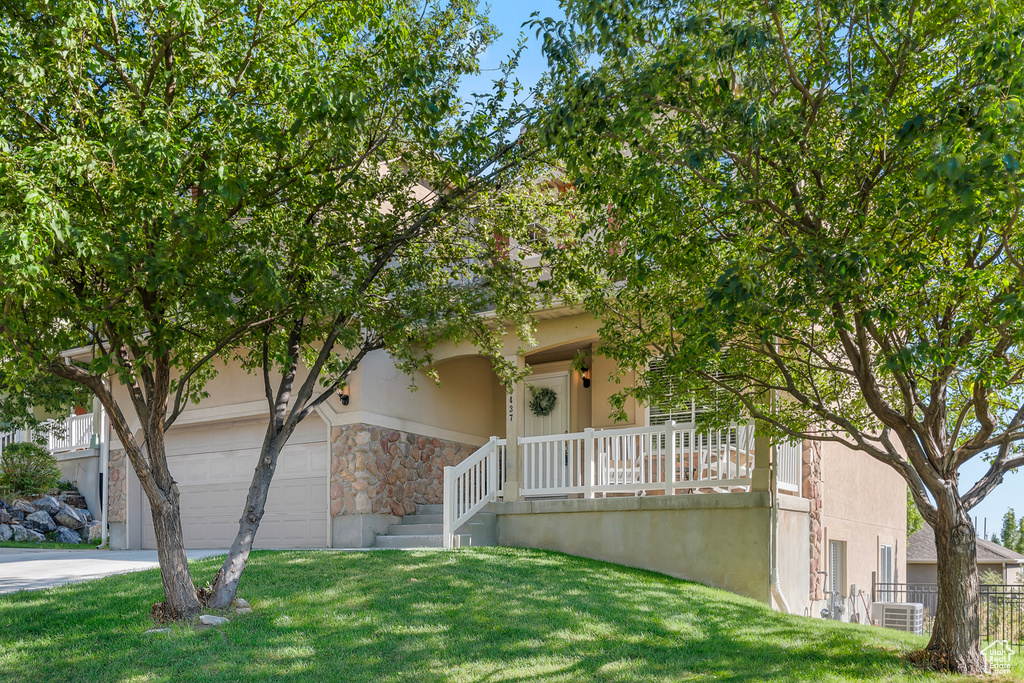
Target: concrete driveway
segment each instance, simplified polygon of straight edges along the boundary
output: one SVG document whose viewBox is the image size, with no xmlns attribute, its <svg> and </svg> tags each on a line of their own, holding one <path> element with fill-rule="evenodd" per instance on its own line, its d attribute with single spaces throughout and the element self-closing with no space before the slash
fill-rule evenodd
<svg viewBox="0 0 1024 683">
<path fill-rule="evenodd" d="M 118 551 L 25 549 L 17 548 L 0 548 L 0 594 L 24 590 L 34 590 L 118 574 L 158 567 L 156 550 Z M 194 559 L 225 554 L 227 550 L 188 550 L 188 559 Z"/>
</svg>

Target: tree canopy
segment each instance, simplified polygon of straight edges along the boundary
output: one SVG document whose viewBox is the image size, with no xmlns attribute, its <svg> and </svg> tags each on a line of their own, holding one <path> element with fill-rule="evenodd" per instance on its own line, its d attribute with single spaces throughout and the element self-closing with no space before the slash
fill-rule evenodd
<svg viewBox="0 0 1024 683">
<path fill-rule="evenodd" d="M 937 666 L 980 672 L 974 535 L 968 511 L 1024 460 L 1019 444 L 1024 438 L 1024 235 L 1020 229 L 1024 72 L 1024 15 L 1018 2 L 840 3 L 813 0 L 776 3 L 597 0 L 568 3 L 568 22 L 536 19 L 552 68 L 541 138 L 557 147 L 590 214 L 581 229 L 604 243 L 587 262 L 564 265 L 594 287 L 586 303 L 605 320 L 603 352 L 641 371 L 652 358 L 662 356 L 672 382 L 699 395 L 715 395 L 719 420 L 749 414 L 771 435 L 835 441 L 891 465 L 907 482 L 924 519 L 937 530 L 941 600 L 928 656 Z M 971 458 L 987 458 L 990 469 L 970 491 L 957 493 L 958 471 Z M 665 390 L 653 373 L 634 393 L 655 401 Z"/>
<path fill-rule="evenodd" d="M 7 376 L 26 378 L 43 372 L 86 386 L 102 401 L 152 508 L 169 616 L 188 616 L 199 608 L 185 560 L 176 487 L 164 453 L 165 434 L 191 401 L 202 400 L 217 357 L 241 357 L 247 365 L 283 376 L 276 390 L 266 383 L 271 433 L 282 446 L 294 425 L 330 393 L 368 350 L 386 348 L 408 369 L 428 362 L 432 334 L 489 344 L 499 326 L 484 326 L 476 312 L 492 308 L 496 320 L 525 325 L 531 294 L 515 261 L 495 257 L 528 214 L 511 210 L 512 185 L 527 182 L 523 165 L 536 147 L 519 134 L 524 114 L 508 61 L 491 92 L 464 100 L 458 93 L 463 77 L 478 73 L 480 55 L 497 34 L 472 1 L 303 2 L 276 0 L 241 6 L 224 0 L 73 2 L 6 5 L 0 17 L 0 119 L 4 134 L 0 150 L 0 353 Z M 294 384 L 299 363 L 314 371 Z"/>
</svg>

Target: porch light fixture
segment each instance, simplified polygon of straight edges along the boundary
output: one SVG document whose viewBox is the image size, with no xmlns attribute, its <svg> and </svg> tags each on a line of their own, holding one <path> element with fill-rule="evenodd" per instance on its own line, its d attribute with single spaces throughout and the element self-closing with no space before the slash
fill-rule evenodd
<svg viewBox="0 0 1024 683">
<path fill-rule="evenodd" d="M 580 372 L 582 380 L 582 384 L 583 388 L 590 388 L 591 384 L 591 372 L 589 368 L 585 364 L 581 368 Z"/>
<path fill-rule="evenodd" d="M 341 385 L 338 390 L 338 396 L 343 406 L 348 406 L 350 401 L 350 397 L 347 390 L 347 385 Z"/>
</svg>

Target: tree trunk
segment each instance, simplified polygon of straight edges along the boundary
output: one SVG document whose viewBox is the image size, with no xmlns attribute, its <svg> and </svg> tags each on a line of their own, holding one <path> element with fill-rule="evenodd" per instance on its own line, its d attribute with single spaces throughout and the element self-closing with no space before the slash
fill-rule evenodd
<svg viewBox="0 0 1024 683">
<path fill-rule="evenodd" d="M 164 615 L 173 619 L 190 619 L 196 616 L 202 609 L 188 566 L 181 522 L 179 497 L 175 489 L 165 493 L 162 501 L 150 499 L 158 555 L 165 598 L 164 605 Z"/>
<path fill-rule="evenodd" d="M 280 450 L 277 441 L 268 438 L 261 452 L 248 493 L 243 514 L 239 521 L 239 529 L 224 563 L 214 579 L 213 591 L 209 604 L 213 609 L 227 609 L 235 599 L 241 576 L 245 569 L 260 524 L 265 512 L 265 506 Z"/>
<path fill-rule="evenodd" d="M 984 672 L 984 662 L 980 649 L 979 584 L 977 564 L 975 531 L 967 510 L 963 506 L 955 490 L 947 490 L 936 496 L 938 516 L 934 531 L 937 555 L 938 603 L 930 641 L 925 649 L 926 663 L 932 667 L 964 674 L 976 675 Z"/>
</svg>

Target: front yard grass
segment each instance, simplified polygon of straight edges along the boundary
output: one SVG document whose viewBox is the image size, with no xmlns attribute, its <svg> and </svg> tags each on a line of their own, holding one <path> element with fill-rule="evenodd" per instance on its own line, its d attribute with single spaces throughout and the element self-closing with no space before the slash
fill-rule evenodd
<svg viewBox="0 0 1024 683">
<path fill-rule="evenodd" d="M 177 626 L 168 634 L 150 634 L 149 607 L 161 597 L 158 573 L 147 571 L 42 591 L 0 596 L 0 681 L 314 681 L 489 681 L 871 681 L 949 683 L 963 679 L 918 671 L 901 657 L 906 651 L 923 646 L 924 639 L 868 626 L 854 626 L 777 614 L 752 600 L 657 574 L 554 553 L 522 549 L 487 548 L 453 551 L 313 552 L 260 552 L 253 555 L 239 595 L 251 601 L 256 613 L 238 616 L 222 630 Z M 209 580 L 220 564 L 216 557 L 192 563 L 196 580 Z M 1014 679 L 1024 678 L 1024 662 L 1017 656 Z"/>
</svg>

